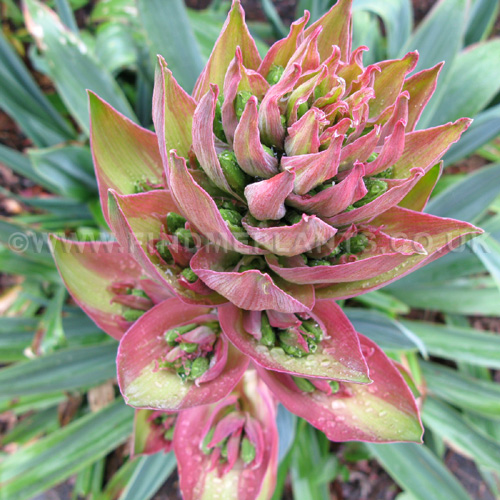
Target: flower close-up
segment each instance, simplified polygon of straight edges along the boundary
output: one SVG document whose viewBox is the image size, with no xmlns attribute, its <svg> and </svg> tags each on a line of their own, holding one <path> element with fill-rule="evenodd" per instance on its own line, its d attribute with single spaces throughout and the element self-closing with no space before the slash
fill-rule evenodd
<svg viewBox="0 0 500 500">
<path fill-rule="evenodd" d="M 321 19 L 309 24 L 309 12 L 292 24 L 288 36 L 276 42 L 262 58 L 248 29 L 240 0 L 234 0 L 217 42 L 190 96 L 177 82 L 164 59 L 158 55 L 153 100 L 154 133 L 132 122 L 95 93 L 89 91 L 91 147 L 103 213 L 113 235 L 112 241 L 77 242 L 52 235 L 51 247 L 59 272 L 73 298 L 105 333 L 120 341 L 117 358 L 117 380 L 125 402 L 136 409 L 134 453 L 139 454 L 173 450 L 177 458 L 181 489 L 184 499 L 216 498 L 269 499 L 273 494 L 278 465 L 277 405 L 281 405 L 319 430 L 331 441 L 422 442 L 418 396 L 405 368 L 386 355 L 376 343 L 356 331 L 343 310 L 343 301 L 376 290 L 439 258 L 483 231 L 470 223 L 428 214 L 423 211 L 442 170 L 442 157 L 472 123 L 467 117 L 428 129 L 416 129 L 423 110 L 433 94 L 442 64 L 415 73 L 419 52 L 410 52 L 402 58 L 365 65 L 362 56 L 368 47 L 352 47 L 352 0 L 339 0 Z"/>
</svg>

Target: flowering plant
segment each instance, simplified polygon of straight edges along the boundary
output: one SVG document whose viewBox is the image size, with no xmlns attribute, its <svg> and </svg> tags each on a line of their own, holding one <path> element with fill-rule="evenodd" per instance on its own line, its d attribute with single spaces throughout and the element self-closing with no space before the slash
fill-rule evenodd
<svg viewBox="0 0 500 500">
<path fill-rule="evenodd" d="M 178 84 L 160 56 L 152 109 L 156 134 L 136 125 L 90 92 L 91 142 L 103 212 L 118 242 L 73 242 L 53 236 L 52 248 L 59 271 L 74 298 L 102 329 L 120 341 L 117 360 L 119 385 L 126 402 L 136 408 L 136 452 L 150 453 L 173 447 L 178 460 L 182 493 L 185 498 L 214 497 L 222 491 L 237 498 L 271 498 L 276 477 L 278 436 L 275 421 L 277 401 L 336 441 L 359 440 L 371 442 L 420 441 L 422 429 L 414 397 L 403 379 L 402 368 L 389 359 L 375 343 L 357 333 L 335 301 L 374 290 L 430 262 L 482 231 L 468 223 L 432 216 L 422 212 L 441 171 L 440 158 L 470 124 L 468 118 L 426 130 L 415 130 L 420 114 L 433 93 L 441 65 L 409 76 L 415 67 L 418 53 L 364 67 L 362 60 L 364 46 L 351 51 L 351 0 L 341 0 L 319 20 L 308 27 L 309 13 L 291 25 L 290 35 L 274 44 L 262 60 L 246 26 L 240 2 L 235 0 L 215 47 L 190 97 Z"/>
</svg>

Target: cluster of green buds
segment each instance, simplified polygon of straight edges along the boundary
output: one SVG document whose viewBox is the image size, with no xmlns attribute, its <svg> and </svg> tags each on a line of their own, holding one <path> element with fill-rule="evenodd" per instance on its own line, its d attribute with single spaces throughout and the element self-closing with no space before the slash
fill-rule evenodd
<svg viewBox="0 0 500 500">
<path fill-rule="evenodd" d="M 288 355 L 300 358 L 308 355 L 308 354 L 317 352 L 320 343 L 323 339 L 324 335 L 322 328 L 314 319 L 297 320 L 298 326 L 292 326 L 285 328 L 273 328 L 266 313 L 263 313 L 261 317 L 261 335 L 259 340 L 260 344 L 270 348 L 281 347 Z"/>
<path fill-rule="evenodd" d="M 110 302 L 119 304 L 123 306 L 122 313 L 121 315 L 124 321 L 130 323 L 134 322 L 140 318 L 144 313 L 153 307 L 154 303 L 153 301 L 142 288 L 135 287 L 135 284 L 131 282 L 115 282 L 107 288 L 114 295 Z"/>
<path fill-rule="evenodd" d="M 162 437 L 167 443 L 171 443 L 173 439 L 175 427 L 175 422 L 177 417 L 176 414 L 170 414 L 160 411 L 153 411 L 149 417 L 148 416 L 148 421 L 160 431 Z"/>
<path fill-rule="evenodd" d="M 164 337 L 169 348 L 167 354 L 158 360 L 158 365 L 160 369 L 167 369 L 175 371 L 182 380 L 196 380 L 206 373 L 210 366 L 211 361 L 215 351 L 215 345 L 220 334 L 220 329 L 218 323 L 212 321 L 211 323 L 199 324 L 193 323 L 172 328 L 165 332 Z"/>
</svg>

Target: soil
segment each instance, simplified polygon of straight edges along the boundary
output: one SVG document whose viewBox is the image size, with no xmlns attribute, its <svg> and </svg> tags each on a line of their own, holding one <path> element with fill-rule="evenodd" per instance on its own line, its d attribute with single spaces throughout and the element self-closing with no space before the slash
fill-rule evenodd
<svg viewBox="0 0 500 500">
<path fill-rule="evenodd" d="M 347 464 L 350 473 L 348 481 L 335 480 L 331 485 L 331 498 L 337 500 L 393 500 L 401 490 L 375 460 L 362 460 Z M 448 449 L 445 462 L 475 500 L 493 500 L 473 462 Z M 22 133 L 13 120 L 0 110 L 0 143 L 21 152 L 32 145 Z M 6 167 L 0 164 L 0 185 L 16 194 L 23 194 L 37 188 L 31 181 L 16 175 Z M 154 500 L 180 500 L 177 475 L 173 474 L 155 495 Z M 71 480 L 39 496 L 34 500 L 65 500 L 71 498 L 74 481 Z M 473 156 L 447 169 L 447 173 L 467 173 L 483 167 L 487 162 L 482 157 Z M 289 25 L 295 17 L 297 0 L 272 0 L 276 7 L 284 23 Z M 247 12 L 247 19 L 251 21 L 266 21 L 261 6 L 261 0 L 241 0 Z M 471 327 L 500 333 L 500 318 L 490 318 L 474 317 L 470 319 Z M 25 209 L 19 202 L 0 195 L 0 216 L 16 215 Z M 110 477 L 123 462 L 126 452 L 122 446 L 109 456 L 106 476 Z M 419 23 L 436 1 L 436 0 L 413 0 L 415 23 Z M 412 311 L 410 318 L 438 322 L 444 322 L 441 314 L 430 311 Z M 211 0 L 186 0 L 186 4 L 193 8 L 200 9 L 208 6 Z M 0 275 L 0 289 L 11 286 L 15 281 L 16 277 Z M 13 425 L 9 415 L 5 414 L 0 417 L 0 432 Z M 88 7 L 76 13 L 79 26 L 85 25 Z M 51 83 L 34 72 L 34 76 L 46 91 L 51 91 Z M 283 499 L 293 499 L 290 483 L 287 483 Z M 493 30 L 496 35 L 500 34 L 500 17 Z M 342 460 L 342 446 L 336 446 L 338 456 Z M 500 381 L 498 372 L 495 378 Z"/>
</svg>

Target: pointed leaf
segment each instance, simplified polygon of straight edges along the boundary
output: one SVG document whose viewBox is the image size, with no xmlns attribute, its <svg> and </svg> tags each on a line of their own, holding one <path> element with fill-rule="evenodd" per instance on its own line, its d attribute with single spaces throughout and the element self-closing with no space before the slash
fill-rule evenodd
<svg viewBox="0 0 500 500">
<path fill-rule="evenodd" d="M 314 303 L 314 291 L 312 286 L 293 285 L 278 279 L 273 279 L 269 274 L 254 270 L 239 272 L 227 270 L 234 268 L 234 254 L 228 253 L 211 246 L 206 246 L 199 250 L 191 262 L 191 268 L 210 288 L 214 290 L 237 306 L 249 310 L 262 310 L 271 309 L 282 312 L 305 312 L 310 310 Z"/>
<path fill-rule="evenodd" d="M 197 81 L 193 92 L 193 96 L 198 102 L 209 89 L 209 84 L 214 84 L 221 88 L 223 87 L 224 79 L 227 69 L 236 52 L 236 47 L 240 46 L 243 56 L 243 63 L 248 69 L 257 70 L 260 65 L 261 61 L 257 48 L 245 22 L 245 15 L 239 0 L 234 0 L 230 11 L 207 64 Z"/>
<path fill-rule="evenodd" d="M 117 242 L 77 242 L 51 237 L 50 241 L 56 264 L 66 286 L 75 300 L 82 308 L 95 322 L 101 328 L 114 338 L 120 339 L 129 325 L 121 319 L 124 309 L 122 305 L 113 301 L 115 295 L 110 288 L 115 283 L 128 281 L 138 283 L 142 275 L 142 269 L 130 254 L 125 253 Z"/>
<path fill-rule="evenodd" d="M 416 241 L 420 240 L 428 255 L 417 254 L 409 257 L 404 264 L 370 279 L 329 286 L 316 291 L 319 298 L 342 298 L 352 297 L 381 287 L 436 259 L 469 240 L 476 235 L 481 234 L 482 230 L 463 222 L 432 216 L 398 207 L 394 207 L 377 218 L 371 223 L 384 226 L 384 233 L 398 237 L 403 236 L 410 240 Z"/>
<path fill-rule="evenodd" d="M 318 39 L 318 49 L 322 61 L 326 59 L 331 53 L 332 45 L 336 45 L 340 47 L 342 60 L 346 61 L 350 54 L 351 48 L 351 20 L 352 0 L 339 0 L 332 8 L 317 21 L 307 28 L 304 34 L 307 38 L 319 25 L 323 28 Z"/>
<path fill-rule="evenodd" d="M 342 441 L 357 440 L 369 442 L 387 442 L 410 441 L 421 442 L 422 429 L 415 400 L 399 371 L 376 344 L 360 335 L 360 341 L 370 372 L 373 383 L 368 385 L 341 382 L 339 391 L 330 395 L 318 389 L 311 393 L 300 390 L 289 375 L 258 368 L 258 372 L 280 401 L 286 408 L 304 419 L 323 432 L 331 441 Z"/>
<path fill-rule="evenodd" d="M 302 358 L 295 358 L 286 354 L 281 348 L 277 347 L 269 349 L 262 346 L 251 334 L 246 331 L 244 324 L 244 311 L 231 304 L 222 305 L 219 309 L 219 316 L 222 329 L 232 343 L 255 362 L 266 369 L 306 377 L 318 377 L 362 383 L 369 383 L 368 370 L 361 352 L 356 332 L 338 305 L 333 301 L 319 301 L 311 314 L 312 318 L 324 328 L 325 339 L 319 343 L 321 352 L 317 351 Z"/>
<path fill-rule="evenodd" d="M 137 125 L 109 105 L 92 92 L 88 92 L 89 98 L 91 126 L 91 145 L 101 201 L 104 216 L 109 224 L 109 216 L 107 208 L 108 200 L 108 190 L 113 189 L 119 194 L 132 194 L 136 192 L 138 183 L 143 182 L 155 185 L 162 184 L 163 165 L 160 157 L 156 135 L 148 130 Z"/>
<path fill-rule="evenodd" d="M 198 385 L 188 380 L 184 381 L 174 372 L 158 368 L 158 360 L 167 353 L 168 345 L 162 334 L 174 327 L 194 322 L 198 319 L 209 321 L 217 320 L 215 316 L 207 314 L 211 311 L 208 307 L 188 305 L 175 298 L 163 302 L 146 313 L 127 331 L 120 344 L 117 359 L 119 385 L 127 404 L 139 408 L 149 408 L 173 411 L 216 402 L 228 394 L 240 379 L 247 366 L 248 362 L 242 354 L 230 347 L 225 366 L 217 378 Z"/>
</svg>

